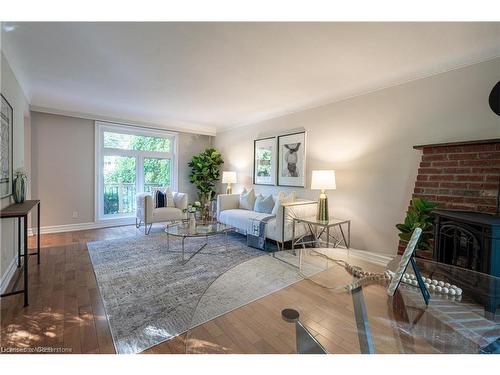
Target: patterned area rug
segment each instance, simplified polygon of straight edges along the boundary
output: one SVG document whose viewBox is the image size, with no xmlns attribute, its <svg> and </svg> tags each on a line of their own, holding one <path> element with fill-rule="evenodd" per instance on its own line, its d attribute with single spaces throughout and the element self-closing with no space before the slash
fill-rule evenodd
<svg viewBox="0 0 500 375">
<path fill-rule="evenodd" d="M 88 249 L 108 318 L 115 347 L 118 353 L 138 353 L 187 331 L 192 323 L 200 324 L 227 312 L 301 280 L 300 276 L 295 268 L 275 259 L 263 252 L 246 246 L 246 237 L 236 234 L 230 234 L 226 249 L 223 235 L 209 237 L 209 245 L 184 265 L 181 261 L 180 241 L 171 239 L 170 250 L 166 250 L 166 238 L 164 232 L 151 235 L 93 242 L 88 243 Z M 241 263 L 246 263 L 239 271 L 251 276 L 255 274 L 255 283 L 244 288 L 233 291 L 222 288 L 210 288 L 210 298 L 204 298 L 202 304 L 197 308 L 198 303 L 206 291 L 217 278 Z M 204 239 L 188 238 L 186 242 L 186 257 L 193 253 L 204 243 Z"/>
</svg>

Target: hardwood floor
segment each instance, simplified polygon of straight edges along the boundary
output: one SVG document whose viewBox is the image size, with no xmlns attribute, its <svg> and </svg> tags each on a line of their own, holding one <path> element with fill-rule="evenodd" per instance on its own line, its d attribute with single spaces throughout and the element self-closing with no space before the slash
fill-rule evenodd
<svg viewBox="0 0 500 375">
<path fill-rule="evenodd" d="M 35 256 L 30 259 L 30 306 L 23 308 L 22 294 L 1 299 L 1 348 L 62 348 L 62 352 L 81 353 L 111 353 L 115 352 L 106 316 L 86 246 L 87 241 L 145 235 L 133 226 L 120 227 L 46 235 L 42 235 L 41 264 L 37 267 Z M 185 334 L 149 349 L 144 353 L 185 353 L 187 346 L 188 352 L 199 353 L 209 352 L 230 353 L 295 353 L 295 332 L 293 324 L 284 322 L 280 315 L 282 309 L 288 307 L 297 308 L 301 313 L 301 318 L 325 347 L 331 353 L 359 353 L 359 345 L 353 317 L 352 298 L 346 294 L 332 295 L 332 291 L 316 287 L 309 281 L 301 281 L 204 324 L 191 331 L 187 338 Z M 401 337 L 386 341 L 387 325 L 374 323 L 372 327 L 374 336 L 383 338 L 376 344 L 378 353 L 393 353 L 401 351 Z M 382 302 L 370 304 L 377 307 L 379 311 L 372 311 L 386 321 L 395 318 L 388 315 L 385 288 L 370 287 L 364 299 Z M 406 345 L 410 350 L 431 353 L 437 350 L 423 341 L 410 338 L 410 344 Z M 380 271 L 371 264 L 365 263 L 366 269 L 370 271 Z M 345 281 L 353 280 L 346 273 Z M 328 275 L 330 282 L 332 277 L 341 277 L 337 275 Z M 30 238 L 33 247 L 35 238 Z"/>
<path fill-rule="evenodd" d="M 111 353 L 115 352 L 107 320 L 86 246 L 87 241 L 110 239 L 143 234 L 133 226 L 120 227 L 43 235 L 41 239 L 41 264 L 37 267 L 35 257 L 30 258 L 30 306 L 23 308 L 22 294 L 1 299 L 1 347 L 29 348 L 40 347 L 62 348 L 73 353 Z M 30 247 L 35 247 L 34 236 L 30 240 Z"/>
<path fill-rule="evenodd" d="M 120 227 L 43 235 L 41 239 L 41 264 L 37 266 L 35 257 L 30 258 L 30 306 L 23 308 L 22 294 L 0 299 L 1 311 L 1 339 L 0 343 L 3 348 L 62 348 L 63 352 L 80 353 L 111 353 L 115 352 L 107 320 L 87 250 L 86 243 L 90 241 L 145 235 L 133 226 Z M 262 352 L 294 352 L 292 336 L 294 332 L 290 325 L 282 321 L 279 314 L 285 300 L 289 301 L 294 292 L 288 289 L 262 299 L 219 318 L 200 327 L 190 335 L 190 345 L 202 337 L 205 346 L 201 351 L 208 350 L 210 341 L 215 343 L 221 341 L 223 345 L 214 344 L 213 350 L 220 351 L 218 347 L 226 347 L 221 352 L 257 353 Z M 186 353 L 185 334 L 156 346 L 143 353 Z M 268 325 L 258 324 L 269 318 L 270 314 L 275 322 L 275 333 L 266 332 Z M 345 343 L 342 352 L 353 351 L 358 344 L 350 346 Z M 297 300 L 298 294 L 307 285 L 297 286 L 293 300 Z M 30 248 L 35 246 L 35 237 L 30 237 Z M 228 338 L 221 334 L 225 331 L 236 337 Z"/>
</svg>

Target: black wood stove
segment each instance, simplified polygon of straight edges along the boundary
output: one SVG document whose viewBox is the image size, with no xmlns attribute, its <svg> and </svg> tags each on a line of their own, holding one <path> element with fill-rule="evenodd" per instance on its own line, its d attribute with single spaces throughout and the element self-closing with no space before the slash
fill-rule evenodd
<svg viewBox="0 0 500 375">
<path fill-rule="evenodd" d="M 435 261 L 491 275 L 500 278 L 500 216 L 474 212 L 443 210 L 437 210 L 433 212 L 435 219 L 435 240 L 433 257 Z M 468 280 L 469 285 L 474 285 L 474 290 L 464 290 L 473 298 L 483 304 L 488 317 L 494 317 L 497 308 L 500 303 L 500 281 L 492 279 L 485 285 L 481 285 L 479 276 L 475 284 L 473 280 Z M 460 279 L 458 275 L 455 280 L 450 280 L 455 284 L 460 285 Z"/>
</svg>

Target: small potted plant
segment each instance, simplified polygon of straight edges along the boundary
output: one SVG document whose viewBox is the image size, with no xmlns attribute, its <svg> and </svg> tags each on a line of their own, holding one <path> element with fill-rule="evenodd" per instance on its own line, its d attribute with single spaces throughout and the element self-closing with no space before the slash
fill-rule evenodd
<svg viewBox="0 0 500 375">
<path fill-rule="evenodd" d="M 189 204 L 186 209 L 182 210 L 184 214 L 187 214 L 189 222 L 189 225 L 195 226 L 196 222 L 196 212 L 200 211 L 202 206 L 200 201 L 196 201 L 192 204 Z"/>
<path fill-rule="evenodd" d="M 437 207 L 437 203 L 431 202 L 421 198 L 414 198 L 412 200 L 406 216 L 404 222 L 396 225 L 396 228 L 400 231 L 399 235 L 400 239 L 406 243 L 408 242 L 415 228 L 422 228 L 422 233 L 415 249 L 431 251 L 432 247 L 431 242 L 434 236 L 433 229 L 434 220 L 431 214 L 432 210 Z"/>
</svg>

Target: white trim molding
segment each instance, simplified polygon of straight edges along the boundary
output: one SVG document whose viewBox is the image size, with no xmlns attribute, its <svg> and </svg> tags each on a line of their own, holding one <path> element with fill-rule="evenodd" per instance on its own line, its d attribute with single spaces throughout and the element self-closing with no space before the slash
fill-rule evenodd
<svg viewBox="0 0 500 375">
<path fill-rule="evenodd" d="M 104 184 L 103 167 L 105 155 L 129 157 L 135 158 L 136 162 L 136 180 L 135 185 L 137 193 L 143 192 L 144 182 L 144 160 L 150 158 L 169 159 L 171 164 L 171 173 L 170 188 L 174 191 L 178 191 L 178 133 L 165 131 L 147 129 L 136 126 L 125 125 L 96 121 L 95 124 L 95 194 L 94 210 L 95 214 L 94 220 L 97 222 L 103 222 L 113 219 L 119 219 L 121 215 L 127 218 L 135 217 L 135 213 L 127 214 L 123 214 L 105 215 L 103 199 Z M 171 149 L 165 152 L 155 151 L 132 150 L 112 148 L 104 146 L 104 132 L 110 132 L 150 137 L 157 137 L 171 140 Z"/>
<path fill-rule="evenodd" d="M 377 253 L 372 252 L 364 250 L 349 249 L 348 251 L 350 256 L 356 257 L 378 265 L 384 266 L 385 267 L 393 258 L 393 256 Z"/>
<path fill-rule="evenodd" d="M 77 223 L 73 224 L 59 225 L 40 227 L 40 234 L 48 234 L 68 232 L 85 230 L 105 228 L 112 227 L 130 225 L 135 224 L 135 217 L 126 217 L 128 218 L 113 219 L 109 219 L 98 222 Z M 28 233 L 31 237 L 36 234 L 36 229 L 29 228 Z"/>
<path fill-rule="evenodd" d="M 172 131 L 179 132 L 212 136 L 216 136 L 216 128 L 212 126 L 200 124 L 175 121 L 166 121 L 169 125 L 164 125 L 163 123 L 138 121 L 103 115 L 58 109 L 40 106 L 32 105 L 31 104 L 30 109 L 35 112 L 53 114 L 63 116 L 86 119 L 95 121 L 106 122 L 116 124 L 127 125 L 163 131 Z"/>
</svg>

